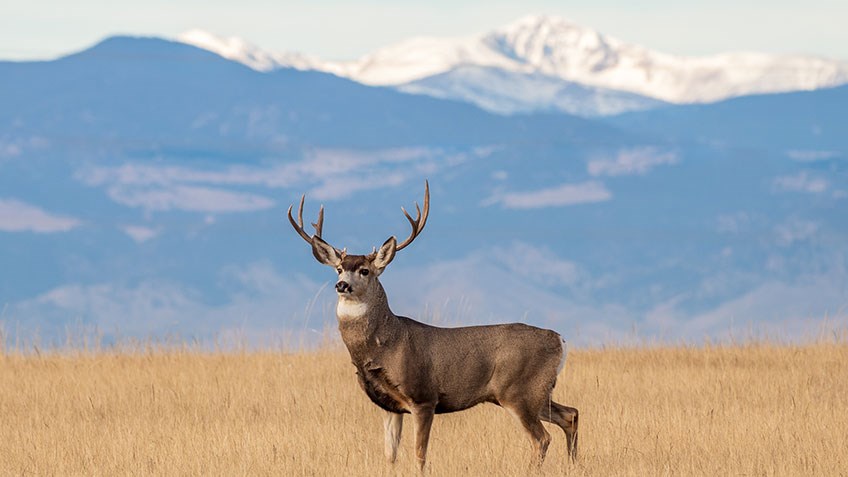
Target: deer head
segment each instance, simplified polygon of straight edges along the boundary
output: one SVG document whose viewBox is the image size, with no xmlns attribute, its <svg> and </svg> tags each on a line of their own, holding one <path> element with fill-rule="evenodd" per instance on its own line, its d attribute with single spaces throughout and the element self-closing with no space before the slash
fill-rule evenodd
<svg viewBox="0 0 848 477">
<path fill-rule="evenodd" d="M 313 254 L 318 262 L 334 268 L 338 274 L 336 290 L 341 298 L 358 299 L 370 293 L 377 285 L 379 276 L 394 258 L 396 253 L 411 244 L 424 228 L 429 214 L 429 186 L 426 180 L 423 212 L 416 202 L 416 216 L 415 220 L 402 206 L 401 208 L 412 229 L 409 236 L 399 244 L 394 236 L 389 237 L 379 249 L 375 249 L 368 255 L 349 255 L 344 248 L 340 250 L 323 240 L 322 235 L 324 213 L 323 206 L 320 208 L 317 222 L 312 224 L 316 231 L 311 237 L 304 231 L 303 210 L 305 195 L 301 197 L 297 222 L 292 215 L 293 204 L 288 210 L 288 218 L 293 227 L 304 240 L 311 245 Z"/>
</svg>

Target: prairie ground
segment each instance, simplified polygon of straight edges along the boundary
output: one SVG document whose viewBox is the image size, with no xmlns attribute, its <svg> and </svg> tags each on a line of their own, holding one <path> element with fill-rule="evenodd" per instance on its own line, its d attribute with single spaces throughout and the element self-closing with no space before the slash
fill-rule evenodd
<svg viewBox="0 0 848 477">
<path fill-rule="evenodd" d="M 382 454 L 382 413 L 361 393 L 345 350 L 336 348 L 299 353 L 267 352 L 216 353 L 193 350 L 142 350 L 33 353 L 4 352 L 0 357 L 0 475 L 414 475 L 418 473 L 412 453 L 412 424 L 407 417 L 398 463 L 387 465 Z M 541 475 L 846 475 L 848 467 L 848 343 L 841 340 L 799 346 L 768 344 L 590 349 L 572 350 L 555 392 L 556 401 L 580 408 L 580 454 L 577 463 L 568 462 L 564 435 L 558 428 L 547 426 L 553 438 Z M 508 413 L 493 405 L 481 405 L 469 411 L 435 417 L 427 468 L 430 475 L 529 475 L 530 441 Z"/>
</svg>

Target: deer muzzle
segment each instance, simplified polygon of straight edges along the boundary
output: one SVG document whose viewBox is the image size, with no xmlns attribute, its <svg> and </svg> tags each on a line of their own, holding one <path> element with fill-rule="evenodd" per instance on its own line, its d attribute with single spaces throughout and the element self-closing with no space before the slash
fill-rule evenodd
<svg viewBox="0 0 848 477">
<path fill-rule="evenodd" d="M 337 292 L 340 293 L 350 293 L 352 292 L 352 288 L 348 282 L 344 281 L 339 281 L 335 286 Z"/>
</svg>

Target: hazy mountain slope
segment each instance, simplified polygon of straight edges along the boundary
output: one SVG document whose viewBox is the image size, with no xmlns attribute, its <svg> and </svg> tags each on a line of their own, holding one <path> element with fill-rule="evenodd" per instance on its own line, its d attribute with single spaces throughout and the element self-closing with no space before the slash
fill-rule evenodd
<svg viewBox="0 0 848 477">
<path fill-rule="evenodd" d="M 565 115 L 543 115 L 506 118 L 485 112 L 467 104 L 399 93 L 390 89 L 369 87 L 325 73 L 282 69 L 263 74 L 195 47 L 158 39 L 117 37 L 109 39 L 86 51 L 52 62 L 28 63 L 0 63 L 0 100 L 7 106 L 0 111 L 0 123 L 13 134 L 37 134 L 82 141 L 136 141 L 140 147 L 203 148 L 278 148 L 301 144 L 384 146 L 435 143 L 447 145 L 568 138 L 584 141 L 606 139 L 618 135 L 608 126 Z"/>
<path fill-rule="evenodd" d="M 662 108 L 652 111 L 626 114 L 610 119 L 611 124 L 665 138 L 679 140 L 695 140 L 715 144 L 755 147 L 770 150 L 787 151 L 799 155 L 831 152 L 848 156 L 848 121 L 844 120 L 848 103 L 848 85 L 834 88 L 805 92 L 747 96 L 705 105 L 686 105 Z"/>
<path fill-rule="evenodd" d="M 409 227 L 398 208 L 420 200 L 425 177 L 431 183 L 431 217 L 422 237 L 397 257 L 384 277 L 394 311 L 450 324 L 522 321 L 552 327 L 577 342 L 607 342 L 633 333 L 674 338 L 721 337 L 739 329 L 775 327 L 798 337 L 810 318 L 843 318 L 848 278 L 848 222 L 844 218 L 848 171 L 841 152 L 794 140 L 791 134 L 815 121 L 824 138 L 836 146 L 843 127 L 841 89 L 733 100 L 709 115 L 655 123 L 626 115 L 613 124 L 556 113 L 500 116 L 463 103 L 400 93 L 319 72 L 287 69 L 262 72 L 187 45 L 158 39 L 112 38 L 84 52 L 51 62 L 0 64 L 0 321 L 10 333 L 59 340 L 75 324 L 95 328 L 111 339 L 122 336 L 245 337 L 261 341 L 276 333 L 317 339 L 333 321 L 332 271 L 315 263 L 307 245 L 289 228 L 284 211 L 307 194 L 306 220 L 326 204 L 325 239 L 352 252 L 367 252 L 390 236 L 406 236 Z M 694 137 L 700 122 L 725 136 Z M 760 127 L 754 142 L 744 133 Z"/>
</svg>

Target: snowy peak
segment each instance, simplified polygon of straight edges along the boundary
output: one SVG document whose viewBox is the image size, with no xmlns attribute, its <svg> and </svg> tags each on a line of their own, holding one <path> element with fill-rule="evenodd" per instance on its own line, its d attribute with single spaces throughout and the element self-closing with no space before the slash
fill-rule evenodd
<svg viewBox="0 0 848 477">
<path fill-rule="evenodd" d="M 461 67 L 496 68 L 514 74 L 516 78 L 539 75 L 588 86 L 632 93 L 672 103 L 706 103 L 742 95 L 819 89 L 848 83 L 848 63 L 801 55 L 773 55 L 757 53 L 730 53 L 701 57 L 688 57 L 663 53 L 616 39 L 557 16 L 529 15 L 487 34 L 460 38 L 414 38 L 380 49 L 357 60 L 345 62 L 326 62 L 299 54 L 266 52 L 238 38 L 221 38 L 196 29 L 178 37 L 181 41 L 207 49 L 261 71 L 284 67 L 325 71 L 366 84 L 402 87 Z M 454 82 L 453 91 L 465 89 Z M 476 85 L 468 84 L 466 89 L 474 89 Z M 508 88 L 498 94 L 510 94 Z M 516 96 L 509 101 L 521 101 Z M 454 75 L 454 81 L 463 75 Z"/>
<path fill-rule="evenodd" d="M 222 37 L 200 29 L 193 29 L 178 35 L 178 41 L 210 51 L 219 55 L 224 58 L 241 63 L 255 70 L 266 72 L 281 68 L 294 68 L 303 70 L 320 69 L 320 61 L 316 59 L 295 53 L 278 53 L 265 51 L 241 38 L 232 36 L 228 37 Z"/>
<path fill-rule="evenodd" d="M 484 41 L 502 54 L 513 59 L 533 71 L 592 86 L 632 92 L 675 103 L 691 103 L 710 102 L 746 94 L 807 90 L 839 85 L 848 82 L 848 64 L 819 58 L 805 56 L 771 55 L 755 53 L 729 53 L 703 57 L 685 57 L 653 51 L 641 46 L 627 43 L 576 24 L 564 18 L 538 15 L 525 17 L 486 36 Z"/>
<path fill-rule="evenodd" d="M 486 36 L 483 40 L 502 54 L 522 63 L 534 71 L 573 81 L 585 81 L 588 77 L 617 67 L 625 55 L 644 55 L 649 54 L 646 49 L 633 45 L 628 45 L 614 38 L 606 36 L 592 29 L 581 26 L 562 17 L 533 15 L 525 17 Z M 596 86 L 609 86 L 594 83 L 586 81 Z"/>
<path fill-rule="evenodd" d="M 392 46 L 382 48 L 355 61 L 342 63 L 330 63 L 326 65 L 328 71 L 371 85 L 396 86 L 446 72 L 456 67 L 466 65 L 503 68 L 509 71 L 520 71 L 523 65 L 513 60 L 483 42 L 481 37 L 455 38 L 441 38 L 417 37 Z"/>
<path fill-rule="evenodd" d="M 585 58 L 593 59 L 593 63 L 604 65 L 617 56 L 616 48 L 620 45 L 620 41 L 609 39 L 596 31 L 576 24 L 562 17 L 533 15 L 524 17 L 513 23 L 486 35 L 482 40 L 505 55 L 527 64 L 539 67 L 550 64 L 567 62 L 571 54 L 579 52 Z"/>
</svg>

